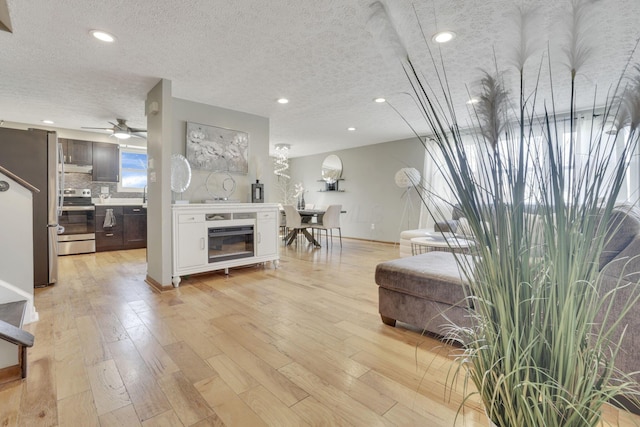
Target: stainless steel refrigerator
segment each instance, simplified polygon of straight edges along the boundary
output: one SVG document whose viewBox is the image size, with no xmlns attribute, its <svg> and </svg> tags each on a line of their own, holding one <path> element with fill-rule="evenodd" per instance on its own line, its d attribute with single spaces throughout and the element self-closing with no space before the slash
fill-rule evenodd
<svg viewBox="0 0 640 427">
<path fill-rule="evenodd" d="M 61 156 L 61 149 L 57 141 L 56 133 L 38 129 L 20 130 L 0 127 L 0 165 L 11 172 L 39 189 L 40 193 L 33 193 L 33 220 L 34 286 L 39 287 L 53 284 L 57 281 L 58 269 L 58 259 L 57 236 L 59 208 L 61 204 L 60 183 L 62 173 L 59 167 Z"/>
</svg>

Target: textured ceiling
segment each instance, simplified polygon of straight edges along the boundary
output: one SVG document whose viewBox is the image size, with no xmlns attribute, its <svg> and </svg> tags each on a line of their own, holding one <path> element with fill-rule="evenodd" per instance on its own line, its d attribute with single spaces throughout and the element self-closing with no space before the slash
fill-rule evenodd
<svg viewBox="0 0 640 427">
<path fill-rule="evenodd" d="M 41 119 L 53 119 L 58 127 L 72 129 L 106 126 L 117 117 L 126 118 L 131 127 L 145 127 L 144 102 L 146 95 L 161 77 L 171 80 L 175 97 L 269 117 L 271 145 L 289 143 L 294 157 L 410 137 L 410 129 L 388 106 L 372 103 L 373 97 L 384 96 L 422 131 L 410 98 L 401 93 L 408 90 L 401 68 L 387 60 L 366 27 L 371 0 L 192 0 L 184 3 L 171 0 L 139 1 L 111 0 L 20 1 L 7 0 L 14 34 L 0 31 L 0 120 L 41 125 Z M 441 47 L 454 101 L 463 111 L 468 89 L 471 93 L 482 69 L 494 69 L 496 60 L 500 68 L 509 61 L 508 46 L 512 38 L 511 0 L 388 0 L 391 13 L 408 48 L 428 80 L 437 85 L 416 20 L 420 22 L 427 37 L 444 28 L 457 32 L 457 39 Z M 597 20 L 589 33 L 594 47 L 591 61 L 586 63 L 578 80 L 581 90 L 578 105 L 593 105 L 593 84 L 597 84 L 604 97 L 608 88 L 617 81 L 637 39 L 640 0 L 591 0 Z M 538 0 L 530 2 L 546 14 L 536 34 L 543 45 L 551 37 L 562 36 L 567 14 L 563 11 L 568 2 L 556 0 Z M 567 93 L 567 70 L 556 64 L 553 84 L 562 99 Z M 87 35 L 90 29 L 103 29 L 117 36 L 116 44 L 102 44 Z M 552 47 L 551 58 L 561 64 L 563 54 Z M 278 97 L 288 97 L 291 102 L 285 106 L 275 103 Z M 535 73 L 541 55 L 530 64 Z M 548 77 L 540 85 L 542 90 L 548 89 Z M 354 133 L 346 130 L 349 125 L 358 128 Z M 514 78 L 506 73 L 507 82 Z"/>
</svg>

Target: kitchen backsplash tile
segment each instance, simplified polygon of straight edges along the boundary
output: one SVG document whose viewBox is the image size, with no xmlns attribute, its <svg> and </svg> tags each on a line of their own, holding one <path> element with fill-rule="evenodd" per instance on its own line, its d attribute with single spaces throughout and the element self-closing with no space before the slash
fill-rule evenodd
<svg viewBox="0 0 640 427">
<path fill-rule="evenodd" d="M 65 182 L 64 187 L 78 189 L 90 188 L 92 192 L 92 197 L 98 197 L 101 192 L 101 187 L 109 187 L 109 192 L 112 198 L 138 198 L 142 197 L 143 192 L 117 192 L 117 183 L 99 182 L 93 182 L 91 179 L 91 175 L 82 173 L 65 173 Z"/>
</svg>

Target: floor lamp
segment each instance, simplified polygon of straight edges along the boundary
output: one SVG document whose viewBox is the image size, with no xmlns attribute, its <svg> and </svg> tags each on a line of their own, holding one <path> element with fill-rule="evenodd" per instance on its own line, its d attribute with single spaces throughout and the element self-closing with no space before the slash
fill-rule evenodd
<svg viewBox="0 0 640 427">
<path fill-rule="evenodd" d="M 395 182 L 398 187 L 406 189 L 402 196 L 406 198 L 404 207 L 400 222 L 400 227 L 402 227 L 402 223 L 406 214 L 408 224 L 407 229 L 410 229 L 410 214 L 413 209 L 410 193 L 411 189 L 416 187 L 420 182 L 421 176 L 418 170 L 414 168 L 402 168 L 395 173 Z"/>
</svg>

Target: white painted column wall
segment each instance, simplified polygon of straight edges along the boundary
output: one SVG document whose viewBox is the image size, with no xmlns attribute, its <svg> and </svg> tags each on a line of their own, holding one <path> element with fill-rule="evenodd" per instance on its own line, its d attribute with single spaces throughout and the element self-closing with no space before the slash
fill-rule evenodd
<svg viewBox="0 0 640 427">
<path fill-rule="evenodd" d="M 33 297 L 34 290 L 33 263 L 33 205 L 32 192 L 0 172 L 0 180 L 9 183 L 9 191 L 0 192 L 0 280 L 14 286 Z M 0 340 L 0 369 L 18 364 L 18 357 L 17 346 Z M 23 297 L 8 289 L 0 284 L 0 304 L 24 299 Z"/>
</svg>

